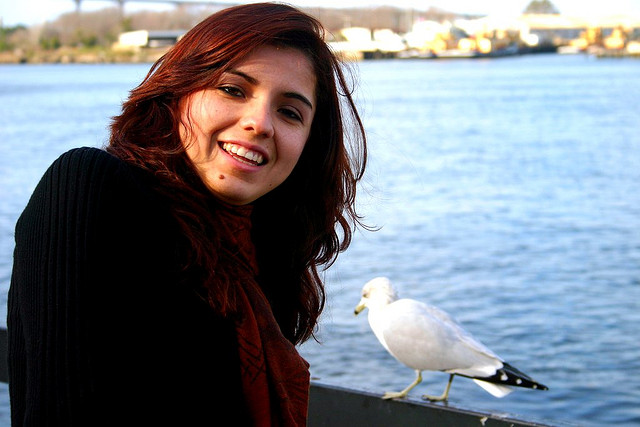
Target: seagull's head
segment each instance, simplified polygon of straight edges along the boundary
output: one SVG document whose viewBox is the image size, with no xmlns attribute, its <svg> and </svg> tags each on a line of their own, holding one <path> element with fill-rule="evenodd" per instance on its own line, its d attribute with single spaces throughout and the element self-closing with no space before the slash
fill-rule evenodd
<svg viewBox="0 0 640 427">
<path fill-rule="evenodd" d="M 396 300 L 397 296 L 395 291 L 393 288 L 389 279 L 385 277 L 378 277 L 371 280 L 365 284 L 362 290 L 362 297 L 359 303 L 354 310 L 356 316 L 366 308 L 373 309 L 380 308 L 389 304 Z"/>
</svg>

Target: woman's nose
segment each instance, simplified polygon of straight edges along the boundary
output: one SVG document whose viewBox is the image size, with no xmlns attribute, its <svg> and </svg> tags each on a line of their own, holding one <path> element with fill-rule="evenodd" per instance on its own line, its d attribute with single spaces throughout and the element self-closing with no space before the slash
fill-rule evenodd
<svg viewBox="0 0 640 427">
<path fill-rule="evenodd" d="M 250 132 L 254 132 L 256 135 L 269 138 L 273 136 L 274 132 L 272 113 L 269 106 L 265 103 L 257 100 L 248 104 L 242 119 L 242 128 Z"/>
</svg>

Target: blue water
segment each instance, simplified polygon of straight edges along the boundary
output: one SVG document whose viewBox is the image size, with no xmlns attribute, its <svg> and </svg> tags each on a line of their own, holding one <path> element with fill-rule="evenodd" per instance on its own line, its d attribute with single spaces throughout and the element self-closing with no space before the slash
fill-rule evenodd
<svg viewBox="0 0 640 427">
<path fill-rule="evenodd" d="M 300 349 L 312 366 L 312 376 L 326 383 L 372 391 L 401 390 L 413 380 L 413 372 L 395 361 L 376 341 L 364 316 L 352 316 L 364 282 L 378 275 L 390 276 L 402 296 L 423 300 L 447 310 L 480 340 L 513 365 L 550 387 L 549 391 L 518 390 L 503 399 L 495 399 L 464 377 L 453 382 L 449 405 L 516 416 L 552 424 L 640 426 L 640 191 L 640 61 L 572 56 L 542 55 L 486 60 L 364 62 L 357 64 L 359 76 L 357 97 L 369 135 L 371 157 L 368 171 L 359 196 L 359 206 L 368 223 L 381 228 L 377 232 L 358 231 L 350 248 L 326 274 L 329 301 L 317 335 L 322 343 L 309 342 Z M 126 94 L 145 74 L 149 65 L 0 66 L 0 302 L 2 320 L 10 275 L 13 225 L 36 183 L 50 162 L 68 148 L 85 145 L 100 146 L 106 140 L 109 117 L 117 113 Z M 425 373 L 424 382 L 411 393 L 414 399 L 424 393 L 440 394 L 448 376 L 441 373 Z M 8 399 L 5 385 L 0 390 L 0 423 L 8 424 Z"/>
</svg>

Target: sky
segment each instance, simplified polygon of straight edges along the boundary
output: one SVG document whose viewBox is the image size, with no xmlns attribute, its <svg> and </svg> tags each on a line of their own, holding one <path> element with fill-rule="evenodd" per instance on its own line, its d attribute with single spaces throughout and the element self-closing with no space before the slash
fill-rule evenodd
<svg viewBox="0 0 640 427">
<path fill-rule="evenodd" d="M 493 14 L 503 14 L 514 15 L 522 12 L 532 0 L 288 0 L 287 2 L 295 6 L 304 7 L 322 6 L 327 7 L 365 7 L 379 5 L 391 5 L 404 8 L 427 9 L 431 6 L 454 12 L 463 13 L 488 15 Z M 77 3 L 73 0 L 0 0 L 0 16 L 3 26 L 11 26 L 19 24 L 32 25 L 54 20 L 62 14 L 74 11 Z M 575 17 L 588 18 L 617 15 L 640 16 L 640 0 L 614 0 L 600 1 L 578 0 L 550 0 L 562 14 Z M 130 13 L 140 10 L 169 10 L 174 7 L 170 4 L 138 2 L 126 0 L 125 11 Z M 89 11 L 116 6 L 116 1 L 88 0 L 82 0 L 82 10 Z M 220 3 L 239 3 L 241 0 L 216 0 Z"/>
</svg>

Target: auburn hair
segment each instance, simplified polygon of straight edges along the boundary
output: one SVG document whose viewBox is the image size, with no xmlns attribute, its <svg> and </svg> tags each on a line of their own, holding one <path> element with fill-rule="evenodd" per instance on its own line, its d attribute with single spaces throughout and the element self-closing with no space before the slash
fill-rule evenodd
<svg viewBox="0 0 640 427">
<path fill-rule="evenodd" d="M 281 185 L 253 203 L 252 230 L 260 273 L 259 282 L 270 302 L 275 316 L 285 336 L 295 344 L 311 337 L 325 303 L 325 291 L 318 269 L 332 264 L 340 252 L 349 246 L 353 230 L 362 221 L 355 210 L 356 183 L 363 177 L 367 156 L 365 132 L 352 97 L 352 88 L 343 71 L 343 65 L 324 41 L 324 29 L 316 19 L 291 6 L 274 3 L 258 3 L 232 7 L 213 14 L 190 30 L 162 57 L 154 64 L 141 84 L 133 90 L 123 105 L 121 114 L 113 118 L 108 151 L 120 158 L 147 170 L 157 176 L 156 190 L 170 201 L 171 209 L 187 242 L 188 256 L 185 268 L 195 266 L 205 274 L 203 278 L 213 307 L 224 314 L 234 311 L 233 268 L 222 264 L 227 260 L 218 239 L 210 237 L 218 230 L 215 211 L 210 204 L 211 196 L 187 155 L 180 137 L 180 101 L 192 93 L 215 85 L 221 75 L 259 47 L 268 45 L 298 49 L 308 57 L 315 70 L 317 106 L 309 138 L 294 171 Z"/>
</svg>

